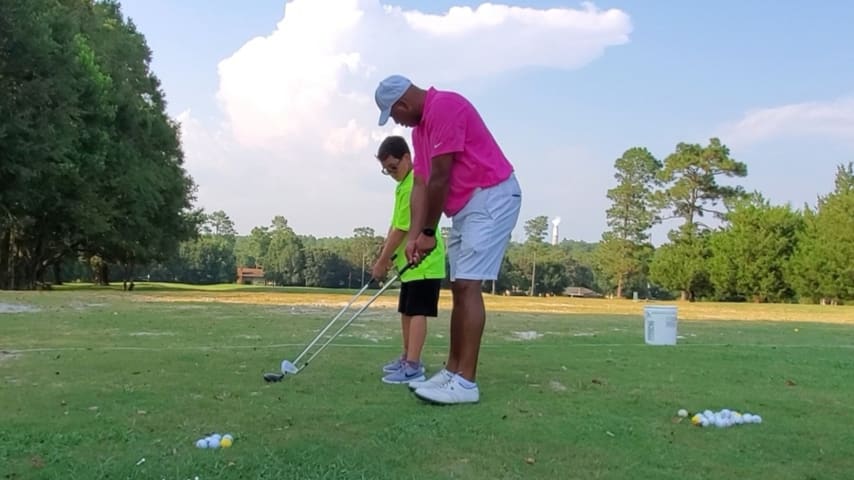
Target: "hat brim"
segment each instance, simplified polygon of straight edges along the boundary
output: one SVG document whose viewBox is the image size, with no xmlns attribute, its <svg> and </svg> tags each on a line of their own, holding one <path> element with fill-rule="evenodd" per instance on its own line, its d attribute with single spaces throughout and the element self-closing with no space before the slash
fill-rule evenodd
<svg viewBox="0 0 854 480">
<path fill-rule="evenodd" d="M 387 123 L 390 116 L 390 109 L 386 109 L 388 110 L 383 110 L 381 111 L 378 124 L 380 125 L 378 126 L 383 126 Z"/>
</svg>

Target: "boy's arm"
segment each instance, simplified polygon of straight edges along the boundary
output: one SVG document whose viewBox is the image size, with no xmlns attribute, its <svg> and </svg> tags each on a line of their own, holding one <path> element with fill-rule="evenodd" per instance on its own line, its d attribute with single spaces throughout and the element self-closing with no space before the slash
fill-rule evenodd
<svg viewBox="0 0 854 480">
<path fill-rule="evenodd" d="M 377 262 L 386 265 L 390 263 L 395 251 L 406 238 L 407 232 L 393 227 L 390 227 L 386 240 L 383 245 Z"/>
<path fill-rule="evenodd" d="M 386 276 L 388 271 L 391 267 L 392 256 L 397 248 L 406 236 L 406 232 L 391 226 L 382 247 L 379 255 L 372 268 L 371 273 L 373 279 L 378 280 L 383 280 Z"/>
</svg>

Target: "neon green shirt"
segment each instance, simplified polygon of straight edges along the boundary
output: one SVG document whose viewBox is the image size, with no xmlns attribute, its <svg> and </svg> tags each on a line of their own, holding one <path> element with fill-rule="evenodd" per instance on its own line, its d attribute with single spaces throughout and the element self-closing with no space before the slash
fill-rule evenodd
<svg viewBox="0 0 854 480">
<path fill-rule="evenodd" d="M 404 282 L 425 279 L 445 279 L 445 249 L 442 237 L 437 231 L 436 237 L 436 248 L 427 255 L 418 266 L 411 269 L 404 273 L 400 280 Z M 392 219 L 392 227 L 404 231 L 409 231 L 410 223 L 410 198 L 413 187 L 413 173 L 411 170 L 402 181 L 398 182 L 395 193 L 395 201 Z M 399 271 L 406 266 L 407 262 L 405 253 L 406 241 L 404 240 L 395 252 L 397 256 L 394 262 Z"/>
</svg>

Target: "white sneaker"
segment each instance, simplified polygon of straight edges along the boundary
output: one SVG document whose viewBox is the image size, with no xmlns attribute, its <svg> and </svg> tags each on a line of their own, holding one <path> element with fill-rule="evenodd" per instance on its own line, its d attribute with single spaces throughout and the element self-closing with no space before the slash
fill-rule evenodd
<svg viewBox="0 0 854 480">
<path fill-rule="evenodd" d="M 452 379 L 443 385 L 431 388 L 420 388 L 415 390 L 413 394 L 422 399 L 433 403 L 444 404 L 477 403 L 479 400 L 479 390 L 476 385 L 472 388 L 466 388 L 460 382 L 461 377 L 455 374 Z"/>
<path fill-rule="evenodd" d="M 454 374 L 443 368 L 441 370 L 425 381 L 421 381 L 409 382 L 408 385 L 411 390 L 415 390 L 419 388 L 432 388 L 444 385 L 453 378 Z"/>
</svg>

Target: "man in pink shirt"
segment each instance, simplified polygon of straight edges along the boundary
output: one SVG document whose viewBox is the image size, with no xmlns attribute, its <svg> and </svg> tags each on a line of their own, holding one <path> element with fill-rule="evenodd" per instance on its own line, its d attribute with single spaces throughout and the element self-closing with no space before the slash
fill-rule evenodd
<svg viewBox="0 0 854 480">
<path fill-rule="evenodd" d="M 391 118 L 400 125 L 412 128 L 414 186 L 411 195 L 411 219 L 406 251 L 408 260 L 416 264 L 436 246 L 435 234 L 442 212 L 453 221 L 447 245 L 453 296 L 449 355 L 444 369 L 426 381 L 409 383 L 418 398 L 437 403 L 448 404 L 479 402 L 479 391 L 476 381 L 476 370 L 485 317 L 482 289 L 483 281 L 496 279 L 512 232 L 518 220 L 521 204 L 521 191 L 513 168 L 472 104 L 459 94 L 434 88 L 422 89 L 403 76 L 393 75 L 383 80 L 376 89 L 375 100 L 380 110 L 379 125 L 383 125 Z"/>
</svg>

